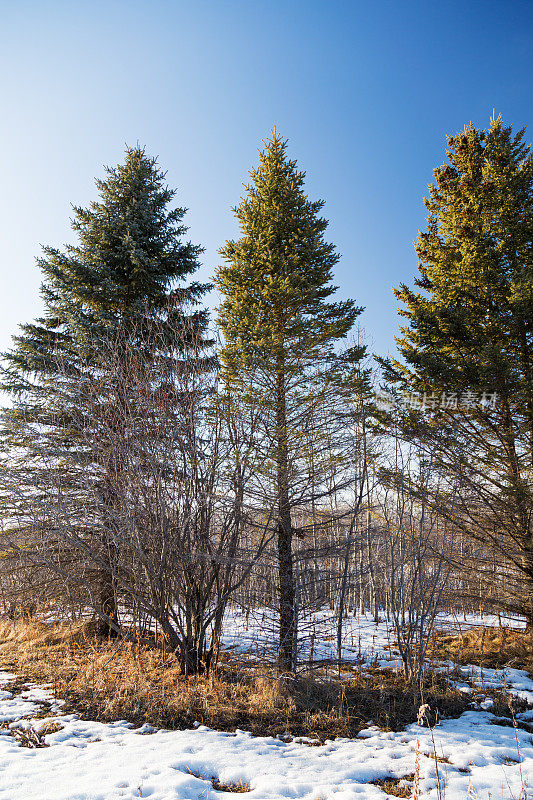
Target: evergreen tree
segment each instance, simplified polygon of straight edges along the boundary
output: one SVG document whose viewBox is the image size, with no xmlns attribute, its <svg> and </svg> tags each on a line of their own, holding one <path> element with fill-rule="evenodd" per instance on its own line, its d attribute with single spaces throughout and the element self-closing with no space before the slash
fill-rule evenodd
<svg viewBox="0 0 533 800">
<path fill-rule="evenodd" d="M 533 447 L 533 155 L 524 142 L 524 129 L 516 134 L 497 117 L 486 132 L 471 125 L 448 139 L 447 163 L 434 170 L 435 182 L 429 189 L 427 230 L 420 233 L 416 245 L 420 274 L 413 290 L 403 285 L 394 292 L 403 305 L 399 313 L 408 320 L 397 340 L 401 358 L 384 363 L 387 377 L 399 386 L 437 398 L 438 419 L 422 428 L 447 469 L 461 471 L 463 487 L 468 481 L 478 500 L 470 505 L 470 522 L 463 529 L 497 547 L 506 560 L 510 558 L 524 579 L 521 595 L 522 610 L 533 620 L 531 593 L 533 586 L 533 496 L 531 490 Z M 485 518 L 474 519 L 476 506 L 483 506 Z"/>
<path fill-rule="evenodd" d="M 106 170 L 106 179 L 95 181 L 100 197 L 87 208 L 74 207 L 73 229 L 79 241 L 62 251 L 47 246 L 38 263 L 44 275 L 42 287 L 45 315 L 34 323 L 21 326 L 22 333 L 14 338 L 14 347 L 3 356 L 2 388 L 11 395 L 12 405 L 3 412 L 3 445 L 11 470 L 18 464 L 19 489 L 14 502 L 20 507 L 22 495 L 34 506 L 46 487 L 49 464 L 43 469 L 42 453 L 55 454 L 56 469 L 61 470 L 61 448 L 79 449 L 79 461 L 82 466 L 91 458 L 78 443 L 73 418 L 51 412 L 57 405 L 55 395 L 65 379 L 81 381 L 87 373 L 98 369 L 99 342 L 114 336 L 116 330 L 142 330 L 138 320 L 149 312 L 155 319 L 176 325 L 175 310 L 199 301 L 207 286 L 195 282 L 182 284 L 197 268 L 201 248 L 182 240 L 187 229 L 183 222 L 185 208 L 168 208 L 176 192 L 168 188 L 155 159 L 148 156 L 142 147 L 127 148 L 124 163 Z M 110 570 L 102 569 L 93 587 L 98 613 L 117 627 L 116 600 Z M 81 487 L 75 483 L 82 477 L 68 474 L 61 479 L 79 503 Z M 114 557 L 107 535 L 102 532 L 101 563 Z M 206 311 L 193 312 L 193 324 L 203 332 L 207 322 Z M 104 476 L 100 481 L 103 504 L 113 504 Z M 109 463 L 109 470 L 116 470 L 120 465 Z"/>
<path fill-rule="evenodd" d="M 337 288 L 331 285 L 332 271 L 339 258 L 334 246 L 323 239 L 328 222 L 319 215 L 324 201 L 310 201 L 304 191 L 304 175 L 287 156 L 287 143 L 274 131 L 259 156 L 259 166 L 251 171 L 251 181 L 241 202 L 234 210 L 242 234 L 237 241 L 228 241 L 220 251 L 225 263 L 216 273 L 216 284 L 223 297 L 218 321 L 225 337 L 221 358 L 229 390 L 259 400 L 264 410 L 264 437 L 270 446 L 268 457 L 274 464 L 274 495 L 276 502 L 279 587 L 279 638 L 278 665 L 281 671 L 294 669 L 296 645 L 296 604 L 293 556 L 293 510 L 295 499 L 295 485 L 304 481 L 298 476 L 299 450 L 305 437 L 305 408 L 313 405 L 323 386 L 335 379 L 341 384 L 342 373 L 354 367 L 362 356 L 364 348 L 354 348 L 337 357 L 334 345 L 347 336 L 361 310 L 351 301 L 327 302 Z"/>
</svg>

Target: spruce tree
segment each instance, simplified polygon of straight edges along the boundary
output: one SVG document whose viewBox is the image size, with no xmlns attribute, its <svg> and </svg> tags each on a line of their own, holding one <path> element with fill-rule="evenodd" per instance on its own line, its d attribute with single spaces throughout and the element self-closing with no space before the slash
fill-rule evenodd
<svg viewBox="0 0 533 800">
<path fill-rule="evenodd" d="M 59 386 L 66 380 L 82 380 L 87 373 L 98 369 L 99 343 L 121 331 L 140 331 L 139 319 L 148 313 L 161 322 L 176 324 L 176 309 L 196 304 L 207 287 L 194 281 L 185 286 L 184 282 L 197 268 L 201 248 L 183 240 L 187 229 L 183 222 L 186 209 L 169 207 L 176 193 L 165 184 L 165 175 L 141 146 L 127 148 L 124 163 L 106 170 L 105 179 L 95 181 L 100 197 L 87 208 L 74 207 L 72 226 L 78 241 L 63 250 L 47 246 L 38 262 L 43 274 L 42 293 L 45 314 L 34 323 L 23 325 L 10 351 L 4 355 L 2 370 L 2 388 L 11 395 L 12 403 L 3 413 L 3 449 L 11 472 L 18 463 L 19 487 L 14 502 L 19 512 L 22 498 L 35 505 L 45 490 L 47 467 L 43 467 L 43 454 L 48 452 L 57 470 L 61 470 L 61 450 L 79 448 L 79 462 L 83 469 L 90 457 L 77 440 L 74 419 L 52 414 Z M 117 610 L 111 569 L 101 569 L 92 589 L 100 619 L 107 621 L 103 628 L 117 627 Z M 72 502 L 79 505 L 82 475 L 65 474 L 61 483 L 72 490 Z M 116 556 L 105 529 L 101 534 L 100 558 L 102 563 Z M 207 324 L 206 312 L 200 309 L 192 313 L 194 325 L 202 332 Z M 102 503 L 112 504 L 104 476 L 101 480 Z M 120 468 L 115 462 L 108 469 Z M 80 543 L 84 537 L 77 532 Z"/>
<path fill-rule="evenodd" d="M 403 284 L 394 292 L 402 305 L 400 313 L 407 321 L 397 340 L 401 358 L 384 363 L 387 377 L 400 387 L 426 394 L 437 407 L 431 423 L 409 426 L 409 436 L 423 431 L 446 469 L 461 475 L 461 485 L 471 487 L 470 521 L 459 524 L 463 531 L 496 547 L 505 560 L 510 559 L 522 577 L 521 609 L 533 621 L 533 496 L 531 490 L 533 454 L 533 154 L 524 141 L 524 129 L 515 134 L 498 117 L 485 132 L 471 125 L 448 139 L 447 162 L 434 170 L 435 183 L 429 187 L 427 230 L 420 233 L 416 245 L 420 273 L 413 289 Z"/>
<path fill-rule="evenodd" d="M 225 263 L 216 272 L 216 284 L 222 295 L 218 319 L 224 338 L 221 358 L 228 390 L 258 401 L 263 407 L 264 437 L 271 446 L 269 457 L 275 466 L 273 478 L 276 515 L 279 586 L 279 635 L 278 666 L 281 671 L 292 671 L 295 664 L 296 638 L 296 595 L 293 559 L 293 510 L 295 499 L 295 484 L 303 482 L 297 471 L 302 467 L 298 451 L 305 437 L 303 409 L 319 394 L 321 385 L 355 366 L 363 354 L 363 348 L 348 349 L 342 357 L 336 355 L 335 345 L 347 336 L 361 310 L 353 301 L 328 302 L 336 289 L 331 283 L 333 269 L 339 258 L 334 245 L 324 239 L 328 223 L 320 214 L 324 201 L 310 201 L 304 191 L 304 175 L 287 155 L 287 142 L 274 131 L 259 155 L 259 166 L 250 172 L 251 180 L 240 203 L 234 210 L 240 229 L 240 239 L 226 242 L 220 253 Z"/>
</svg>

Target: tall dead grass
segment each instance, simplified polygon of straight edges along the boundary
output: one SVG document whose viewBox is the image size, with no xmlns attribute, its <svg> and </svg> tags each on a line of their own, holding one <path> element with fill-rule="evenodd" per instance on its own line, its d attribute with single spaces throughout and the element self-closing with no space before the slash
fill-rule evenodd
<svg viewBox="0 0 533 800">
<path fill-rule="evenodd" d="M 458 664 L 475 664 L 491 668 L 516 667 L 533 673 L 533 636 L 529 630 L 500 627 L 475 627 L 462 634 L 451 635 L 440 632 L 435 635 L 430 648 L 430 655 L 435 658 L 451 660 Z"/>
<path fill-rule="evenodd" d="M 257 664 L 222 663 L 218 673 L 209 677 L 186 678 L 181 675 L 178 663 L 172 654 L 128 641 L 101 640 L 91 624 L 46 623 L 23 620 L 14 622 L 0 618 L 0 667 L 11 669 L 24 678 L 52 684 L 55 695 L 66 700 L 68 706 L 87 717 L 103 721 L 126 719 L 138 725 L 148 723 L 156 727 L 187 728 L 198 722 L 220 730 L 244 728 L 261 735 L 305 736 L 318 741 L 337 736 L 354 736 L 370 720 L 386 729 L 398 729 L 416 719 L 411 693 L 401 674 L 388 670 L 356 671 L 343 681 L 327 680 L 320 674 L 281 681 L 273 670 Z M 466 697 L 449 687 L 441 675 L 428 676 L 425 698 L 441 716 L 456 716 L 466 708 Z"/>
</svg>

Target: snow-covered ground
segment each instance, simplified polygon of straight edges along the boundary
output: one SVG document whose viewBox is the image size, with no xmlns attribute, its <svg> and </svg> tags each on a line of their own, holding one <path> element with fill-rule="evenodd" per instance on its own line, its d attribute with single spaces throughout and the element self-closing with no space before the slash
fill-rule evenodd
<svg viewBox="0 0 533 800">
<path fill-rule="evenodd" d="M 337 739 L 321 745 L 310 740 L 283 741 L 272 737 L 254 737 L 242 730 L 224 734 L 201 726 L 189 731 L 156 731 L 148 726 L 136 730 L 123 720 L 108 724 L 80 720 L 76 715 L 62 713 L 62 704 L 54 699 L 48 687 L 20 686 L 13 675 L 0 672 L 0 800 L 111 800 L 144 797 L 153 800 L 226 800 L 236 794 L 213 787 L 242 784 L 249 788 L 249 800 L 323 800 L 386 799 L 385 793 L 374 781 L 391 777 L 398 779 L 413 775 L 419 750 L 421 797 L 438 798 L 434 751 L 441 760 L 437 765 L 446 800 L 491 800 L 533 797 L 526 788 L 529 774 L 533 780 L 533 739 L 529 730 L 507 726 L 491 713 L 489 697 L 457 719 L 443 721 L 433 730 L 434 744 L 429 730 L 413 724 L 402 732 L 382 732 L 370 723 L 355 739 Z M 376 624 L 368 617 L 351 620 L 345 650 L 362 664 L 393 659 L 385 623 Z M 479 670 L 474 667 L 463 670 L 465 691 L 471 683 L 484 688 L 503 686 L 533 705 L 533 680 L 521 670 Z M 225 642 L 243 647 L 268 639 L 268 626 L 263 623 L 263 638 L 257 634 L 261 620 L 250 620 L 247 632 L 244 620 L 235 615 Z M 332 624 L 325 617 L 316 621 L 315 658 L 326 657 L 328 647 L 335 649 L 335 641 L 318 644 L 320 629 Z M 25 732 L 37 741 L 42 730 L 42 742 L 49 746 L 32 749 L 20 745 Z M 518 715 L 518 726 L 533 719 L 533 709 Z"/>
<path fill-rule="evenodd" d="M 259 608 L 248 613 L 233 611 L 226 612 L 222 642 L 225 647 L 241 653 L 250 653 L 262 658 L 275 658 L 277 641 L 276 621 L 271 610 Z M 342 639 L 342 658 L 348 661 L 367 663 L 391 658 L 389 647 L 392 639 L 385 620 L 375 623 L 370 613 L 347 617 L 343 622 Z M 299 634 L 299 651 L 302 662 L 311 658 L 316 661 L 337 659 L 336 630 L 335 621 L 330 610 L 316 611 L 301 620 Z"/>
<path fill-rule="evenodd" d="M 348 616 L 343 622 L 342 633 L 342 660 L 363 664 L 396 664 L 398 659 L 391 651 L 393 634 L 386 621 L 384 614 L 380 614 L 380 622 L 375 622 L 371 614 L 367 612 Z M 277 639 L 276 621 L 271 610 L 261 608 L 245 613 L 233 610 L 226 613 L 222 640 L 224 646 L 238 652 L 255 654 L 261 658 L 275 658 Z M 299 639 L 299 651 L 303 663 L 310 659 L 317 660 L 337 660 L 336 621 L 331 611 L 323 610 L 304 616 L 300 622 Z M 435 623 L 438 629 L 462 633 L 476 625 L 524 627 L 524 619 L 510 619 L 493 615 L 480 616 L 476 614 L 457 615 L 440 613 Z"/>
</svg>

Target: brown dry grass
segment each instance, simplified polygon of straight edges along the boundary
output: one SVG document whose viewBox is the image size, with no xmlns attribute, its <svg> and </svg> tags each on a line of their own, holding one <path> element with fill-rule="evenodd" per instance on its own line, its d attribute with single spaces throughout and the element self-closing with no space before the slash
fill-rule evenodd
<svg viewBox="0 0 533 800">
<path fill-rule="evenodd" d="M 500 668 L 511 666 L 533 672 L 533 636 L 530 631 L 501 627 L 475 627 L 462 634 L 454 635 L 439 633 L 435 636 L 432 645 L 430 655 L 435 658 L 451 660 L 458 664 L 474 664 L 492 668 Z"/>
<path fill-rule="evenodd" d="M 21 746 L 31 749 L 42 748 L 50 746 L 45 742 L 45 737 L 49 734 L 56 732 L 62 729 L 62 725 L 58 723 L 48 723 L 38 729 L 32 728 L 18 728 L 8 727 L 9 733 Z"/>
<path fill-rule="evenodd" d="M 216 791 L 232 793 L 246 793 L 251 791 L 250 785 L 241 781 L 237 783 L 223 782 L 216 776 L 212 775 L 210 779 L 212 786 Z M 195 777 L 200 779 L 204 779 L 203 775 L 199 772 L 189 769 L 188 772 Z"/>
<path fill-rule="evenodd" d="M 244 783 L 241 781 L 237 783 L 229 783 L 221 782 L 217 777 L 212 777 L 211 781 L 213 787 L 216 791 L 232 793 L 246 793 L 251 791 L 249 784 Z"/>
<path fill-rule="evenodd" d="M 260 666 L 223 664 L 215 677 L 184 678 L 174 657 L 157 649 L 140 646 L 134 643 L 106 641 L 97 638 L 89 624 L 48 624 L 32 621 L 9 621 L 0 618 L 0 665 L 17 673 L 21 682 L 28 680 L 50 683 L 55 696 L 66 699 L 69 707 L 90 718 L 105 721 L 126 719 L 138 725 L 148 723 L 156 727 L 179 729 L 190 727 L 196 721 L 221 730 L 244 728 L 261 735 L 305 736 L 321 740 L 338 736 L 354 736 L 369 720 L 386 729 L 399 729 L 416 719 L 412 696 L 402 676 L 390 670 L 357 671 L 341 684 L 334 680 L 325 681 L 320 674 L 281 682 L 272 670 Z M 425 700 L 442 716 L 457 716 L 466 708 L 469 698 L 450 688 L 442 675 L 428 676 Z"/>
<path fill-rule="evenodd" d="M 389 777 L 384 779 L 377 779 L 371 783 L 373 783 L 381 788 L 386 794 L 402 798 L 409 798 L 412 794 L 412 786 L 400 786 L 400 783 L 404 781 L 413 782 L 415 777 L 414 773 L 413 773 L 400 778 Z"/>
</svg>

